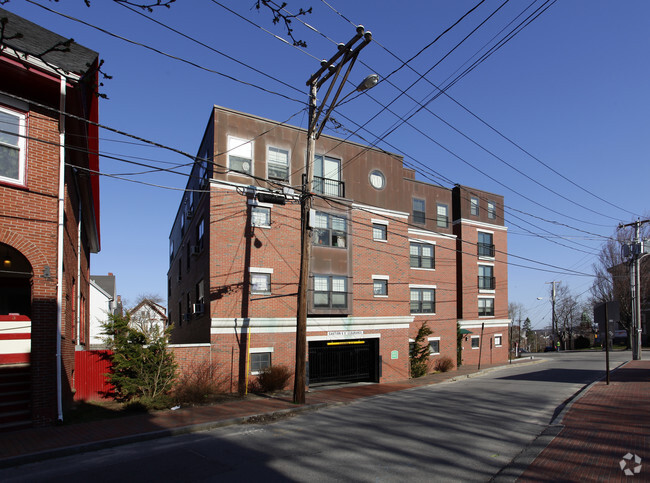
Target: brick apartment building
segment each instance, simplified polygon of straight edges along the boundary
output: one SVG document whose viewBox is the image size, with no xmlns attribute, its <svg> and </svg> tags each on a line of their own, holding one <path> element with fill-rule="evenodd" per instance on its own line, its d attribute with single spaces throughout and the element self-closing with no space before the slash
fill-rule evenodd
<svg viewBox="0 0 650 483">
<path fill-rule="evenodd" d="M 99 251 L 99 180 L 90 172 L 98 170 L 97 128 L 83 120 L 97 121 L 97 53 L 75 43 L 64 46 L 67 39 L 0 8 L 4 28 L 0 53 L 0 256 L 0 372 L 3 392 L 0 396 L 0 429 L 10 429 L 27 424 L 44 424 L 61 419 L 63 409 L 73 401 L 75 350 L 88 341 L 89 254 Z M 63 116 L 62 111 L 76 117 Z"/>
<path fill-rule="evenodd" d="M 307 336 L 310 384 L 336 380 L 390 381 L 409 378 L 409 344 L 424 321 L 433 332 L 429 338 L 432 361 L 445 356 L 456 362 L 458 323 L 464 336 L 461 340 L 464 364 L 488 363 L 507 360 L 507 231 L 503 224 L 503 197 L 463 186 L 450 189 L 415 180 L 415 171 L 404 167 L 400 156 L 330 136 L 321 136 L 316 144 L 313 209 L 310 218 L 313 245 L 309 281 Z M 300 261 L 300 208 L 297 188 L 301 187 L 306 149 L 306 130 L 220 107 L 214 107 L 170 234 L 168 285 L 169 320 L 173 325 L 172 343 L 196 345 L 196 351 L 183 351 L 180 363 L 207 357 L 218 364 L 235 389 L 239 382 L 270 364 L 294 367 L 297 297 Z"/>
</svg>

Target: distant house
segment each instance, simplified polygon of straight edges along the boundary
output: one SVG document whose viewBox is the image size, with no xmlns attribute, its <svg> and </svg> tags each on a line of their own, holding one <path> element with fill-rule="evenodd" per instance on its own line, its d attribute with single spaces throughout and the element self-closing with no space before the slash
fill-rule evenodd
<svg viewBox="0 0 650 483">
<path fill-rule="evenodd" d="M 88 315 L 90 291 L 90 254 L 100 251 L 98 125 L 98 57 L 97 53 L 0 8 L 2 31 L 0 38 L 0 276 L 0 317 L 19 317 L 30 326 L 20 328 L 22 337 L 31 337 L 27 361 L 21 365 L 22 386 L 18 392 L 0 380 L 5 395 L 20 393 L 18 402 L 0 405 L 0 431 L 27 425 L 42 425 L 63 419 L 63 410 L 73 402 L 76 351 L 89 343 Z M 5 371 L 17 369 L 0 366 L 0 379 Z"/>
<path fill-rule="evenodd" d="M 116 314 L 121 312 L 121 304 L 120 297 L 116 295 L 116 280 L 114 274 L 110 273 L 107 275 L 91 275 L 90 286 L 89 335 L 89 348 L 93 349 L 100 348 L 104 345 L 102 324 L 109 320 L 109 315 Z"/>
<path fill-rule="evenodd" d="M 145 299 L 134 308 L 128 312 L 130 319 L 130 325 L 134 328 L 141 331 L 149 338 L 154 337 L 159 334 L 162 334 L 167 327 L 168 321 L 165 307 L 149 299 Z"/>
</svg>

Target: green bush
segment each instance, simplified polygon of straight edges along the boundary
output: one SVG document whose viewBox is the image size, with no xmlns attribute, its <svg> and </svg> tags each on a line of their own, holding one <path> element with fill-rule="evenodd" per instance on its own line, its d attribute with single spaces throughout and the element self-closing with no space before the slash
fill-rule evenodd
<svg viewBox="0 0 650 483">
<path fill-rule="evenodd" d="M 432 332 L 427 325 L 426 322 L 423 322 L 414 341 L 411 346 L 409 351 L 410 365 L 410 374 L 412 378 L 416 378 L 426 375 L 428 372 L 428 365 L 430 350 L 428 340 L 426 339 Z"/>
<path fill-rule="evenodd" d="M 176 377 L 177 366 L 173 354 L 167 348 L 170 330 L 168 329 L 148 342 L 145 334 L 130 326 L 128 314 L 127 316 L 111 316 L 108 322 L 103 324 L 106 342 L 113 352 L 110 357 L 111 363 L 111 368 L 107 376 L 114 388 L 112 396 L 118 401 L 141 405 L 146 408 L 154 409 L 167 406 L 170 402 L 169 395 Z"/>
<path fill-rule="evenodd" d="M 434 367 L 436 371 L 441 372 L 447 372 L 452 369 L 453 369 L 454 365 L 453 361 L 450 357 L 446 356 L 444 356 L 436 360 Z"/>
<path fill-rule="evenodd" d="M 250 386 L 251 392 L 267 393 L 282 390 L 286 387 L 289 380 L 291 379 L 292 375 L 291 371 L 284 365 L 279 365 L 275 366 L 270 366 L 266 368 L 257 376 L 257 380 L 251 381 Z"/>
</svg>

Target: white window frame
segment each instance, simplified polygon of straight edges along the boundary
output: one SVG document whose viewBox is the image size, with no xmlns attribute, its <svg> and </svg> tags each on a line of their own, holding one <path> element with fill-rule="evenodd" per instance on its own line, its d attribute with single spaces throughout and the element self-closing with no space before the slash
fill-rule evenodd
<svg viewBox="0 0 650 483">
<path fill-rule="evenodd" d="M 373 296 L 376 298 L 387 298 L 388 296 L 388 286 L 389 276 L 387 275 L 372 275 L 373 285 Z M 385 294 L 379 294 L 375 293 L 375 283 L 378 282 L 382 282 L 385 287 Z"/>
<path fill-rule="evenodd" d="M 371 219 L 372 229 L 372 236 L 374 241 L 383 242 L 383 243 L 387 243 L 388 228 L 389 222 L 385 220 L 383 220 Z M 377 238 L 375 235 L 375 225 L 380 225 L 384 226 L 384 238 Z"/>
<path fill-rule="evenodd" d="M 240 138 L 233 136 L 228 136 L 228 168 L 231 174 L 234 174 L 246 176 L 254 176 L 253 149 L 253 141 Z M 238 158 L 238 160 L 242 160 L 242 164 L 247 161 L 250 163 L 250 168 L 248 172 L 238 169 L 233 168 L 233 158 Z"/>
<path fill-rule="evenodd" d="M 494 317 L 495 311 L 495 297 L 493 296 L 479 296 L 477 300 L 477 309 L 479 312 L 479 318 L 492 317 Z M 479 305 L 481 300 L 491 300 L 492 302 L 492 315 L 481 315 L 480 312 Z"/>
<path fill-rule="evenodd" d="M 494 341 L 495 347 L 502 347 L 503 337 L 501 333 L 497 333 L 499 334 L 494 334 Z M 499 338 L 499 342 L 497 345 L 497 336 Z"/>
<path fill-rule="evenodd" d="M 290 167 L 291 161 L 290 150 L 281 148 L 274 146 L 267 146 L 267 178 L 275 179 L 285 181 L 289 181 L 290 173 Z M 270 173 L 271 170 L 269 169 L 272 165 L 277 169 L 281 169 L 278 167 L 286 168 L 286 176 L 283 177 L 273 176 Z M 283 155 L 286 152 L 286 164 L 282 164 L 271 160 L 273 158 L 278 157 L 270 154 L 272 152 Z"/>
<path fill-rule="evenodd" d="M 435 315 L 436 305 L 437 299 L 436 295 L 437 289 L 437 285 L 421 285 L 409 284 L 409 304 L 412 300 L 411 295 L 412 290 L 433 290 L 433 312 L 414 312 L 410 311 L 410 314 L 415 315 Z"/>
<path fill-rule="evenodd" d="M 271 366 L 273 362 L 274 347 L 260 347 L 258 348 L 250 348 L 249 355 L 256 354 L 269 354 L 269 366 Z M 251 375 L 258 375 L 263 371 L 253 371 L 251 365 L 250 372 Z"/>
<path fill-rule="evenodd" d="M 266 295 L 270 295 L 272 291 L 271 287 L 273 270 L 272 268 L 252 267 L 249 268 L 250 276 L 250 293 L 253 294 Z M 255 285 L 253 281 L 254 276 L 263 276 L 266 280 L 267 290 L 259 290 L 255 289 Z"/>
<path fill-rule="evenodd" d="M 346 276 L 342 275 L 332 275 L 314 274 L 312 302 L 315 309 L 331 309 L 335 310 L 340 309 L 347 309 L 349 305 L 348 294 L 348 280 Z M 316 305 L 316 293 L 320 294 L 327 293 L 328 303 L 327 305 L 322 304 Z M 334 294 L 344 294 L 345 300 L 345 305 L 335 305 L 333 302 Z M 316 290 L 322 288 L 316 285 L 318 280 L 325 281 L 327 290 Z M 341 282 L 342 282 L 344 290 L 335 290 L 336 286 Z"/>
<path fill-rule="evenodd" d="M 470 346 L 472 350 L 479 350 L 480 348 L 480 336 L 478 335 L 472 335 L 471 337 L 471 341 Z M 474 347 L 473 345 L 473 341 L 476 340 L 478 341 L 477 347 Z"/>
<path fill-rule="evenodd" d="M 448 228 L 450 223 L 449 216 L 449 205 L 442 203 L 437 203 L 436 208 L 436 226 L 442 228 Z M 440 213 L 443 212 L 443 214 Z"/>
<path fill-rule="evenodd" d="M 496 202 L 492 201 L 488 201 L 487 204 L 487 218 L 490 219 L 496 219 L 497 215 L 496 214 Z"/>
<path fill-rule="evenodd" d="M 436 242 L 432 241 L 409 239 L 409 265 L 410 269 L 417 270 L 435 271 L 436 261 Z M 421 253 L 424 246 L 432 246 L 432 255 L 431 257 L 432 267 L 412 266 L 411 263 L 411 250 L 415 244 L 418 248 L 418 261 L 420 262 L 423 257 Z M 419 262 L 418 265 L 422 265 Z"/>
<path fill-rule="evenodd" d="M 19 151 L 18 160 L 18 178 L 12 178 L 0 175 L 0 182 L 3 182 L 25 186 L 26 160 L 26 151 L 27 147 L 26 142 L 26 121 L 27 117 L 25 113 L 4 107 L 5 106 L 0 106 L 0 112 L 4 113 L 10 116 L 15 116 L 18 120 L 17 144 L 13 144 L 2 142 L 0 142 L 0 145 L 9 147 L 11 149 L 16 149 Z"/>
<path fill-rule="evenodd" d="M 476 197 L 471 197 L 470 200 L 470 215 L 475 216 L 479 216 L 480 212 L 479 199 Z"/>
<path fill-rule="evenodd" d="M 440 353 L 440 342 L 441 338 L 439 336 L 435 336 L 433 337 L 428 337 L 429 347 L 429 355 L 439 355 Z M 432 349 L 431 344 L 432 341 L 437 341 L 438 343 L 438 351 L 436 352 L 435 353 Z"/>
<path fill-rule="evenodd" d="M 251 207 L 251 226 L 261 228 L 271 228 L 271 207 L 260 204 L 256 204 Z M 268 223 L 262 223 L 258 224 L 256 221 L 255 211 L 261 211 L 263 210 L 269 213 L 267 219 Z"/>
<path fill-rule="evenodd" d="M 313 234 L 312 243 L 316 246 L 328 247 L 344 249 L 348 249 L 348 221 L 346 217 L 341 215 L 318 211 L 314 211 L 312 221 Z M 327 243 L 322 244 L 318 243 L 321 233 L 327 233 Z M 335 222 L 343 224 L 343 230 L 334 228 Z M 320 223 L 325 219 L 325 223 Z"/>
</svg>

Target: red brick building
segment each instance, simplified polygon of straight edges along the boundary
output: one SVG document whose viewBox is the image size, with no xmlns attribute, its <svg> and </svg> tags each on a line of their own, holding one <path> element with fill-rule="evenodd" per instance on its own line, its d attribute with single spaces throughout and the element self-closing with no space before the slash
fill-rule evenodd
<svg viewBox="0 0 650 483">
<path fill-rule="evenodd" d="M 390 381 L 409 378 L 409 344 L 424 321 L 430 328 L 431 360 L 447 357 L 456 363 L 458 323 L 468 337 L 462 341 L 464 363 L 485 363 L 507 360 L 507 296 L 506 229 L 503 225 L 503 197 L 461 186 L 452 190 L 415 180 L 415 171 L 404 167 L 401 156 L 333 137 L 321 136 L 316 144 L 313 209 L 309 220 L 312 228 L 312 257 L 310 262 L 307 333 L 310 383 L 340 380 Z M 294 367 L 297 297 L 300 261 L 300 207 L 298 195 L 304 169 L 306 138 L 305 130 L 220 107 L 214 107 L 192 173 L 171 230 L 168 287 L 170 322 L 174 324 L 172 341 L 177 344 L 209 344 L 209 358 L 219 364 L 236 389 L 238 381 L 254 374 L 269 364 Z"/>
<path fill-rule="evenodd" d="M 18 386 L 2 386 L 8 390 L 0 397 L 0 429 L 9 429 L 25 423 L 44 424 L 62 418 L 63 410 L 71 403 L 74 389 L 74 352 L 88 342 L 89 254 L 99 251 L 99 180 L 93 173 L 98 170 L 98 129 L 85 120 L 97 122 L 97 53 L 96 53 L 0 8 L 4 29 L 0 54 L 0 253 L 0 319 L 4 320 L 0 338 L 4 344 L 0 350 L 0 374 L 11 373 L 10 380 L 19 381 Z M 21 328 L 15 321 L 23 321 Z"/>
</svg>

